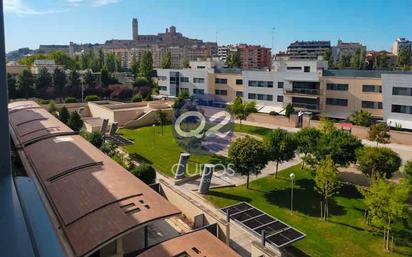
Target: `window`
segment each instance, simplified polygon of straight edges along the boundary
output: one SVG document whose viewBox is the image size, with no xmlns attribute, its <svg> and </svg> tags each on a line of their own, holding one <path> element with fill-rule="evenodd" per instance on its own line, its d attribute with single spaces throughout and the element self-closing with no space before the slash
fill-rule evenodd
<svg viewBox="0 0 412 257">
<path fill-rule="evenodd" d="M 193 78 L 193 83 L 204 83 L 205 79 L 203 78 Z"/>
<path fill-rule="evenodd" d="M 284 88 L 284 82 L 278 82 L 278 88 Z"/>
<path fill-rule="evenodd" d="M 294 66 L 289 66 L 288 68 L 287 66 L 287 70 L 300 70 L 303 68 Z"/>
<path fill-rule="evenodd" d="M 392 112 L 396 113 L 411 114 L 412 114 L 412 106 L 402 105 L 392 105 L 392 109 L 391 107 Z"/>
<path fill-rule="evenodd" d="M 304 66 L 304 72 L 310 72 L 310 66 Z"/>
<path fill-rule="evenodd" d="M 243 97 L 243 92 L 241 91 L 236 91 L 236 96 Z"/>
<path fill-rule="evenodd" d="M 198 89 L 194 88 L 193 90 L 193 94 L 204 95 L 204 89 Z"/>
<path fill-rule="evenodd" d="M 376 85 L 363 85 L 362 90 L 362 92 L 369 92 L 382 93 L 382 86 Z"/>
<path fill-rule="evenodd" d="M 197 66 L 197 69 L 205 69 L 207 67 L 203 66 Z"/>
<path fill-rule="evenodd" d="M 329 105 L 344 106 L 348 106 L 348 101 L 347 99 L 331 98 L 327 98 L 326 100 L 326 104 Z"/>
<path fill-rule="evenodd" d="M 284 98 L 282 95 L 278 95 L 277 98 L 277 102 L 283 102 Z"/>
<path fill-rule="evenodd" d="M 382 103 L 382 102 L 365 101 L 362 101 L 362 108 L 375 109 L 381 109 L 383 108 Z"/>
<path fill-rule="evenodd" d="M 328 83 L 327 86 L 327 90 L 344 91 L 348 91 L 348 84 L 342 84 Z"/>
<path fill-rule="evenodd" d="M 187 83 L 189 82 L 189 78 L 187 77 L 180 77 L 180 82 Z"/>
<path fill-rule="evenodd" d="M 165 86 L 159 86 L 159 90 L 162 91 L 167 91 L 167 87 Z"/>
<path fill-rule="evenodd" d="M 165 76 L 158 76 L 158 79 L 161 81 L 166 81 L 167 79 L 167 77 Z"/>
<path fill-rule="evenodd" d="M 226 96 L 227 94 L 227 90 L 222 90 L 216 89 L 215 92 L 216 95 L 221 95 Z"/>
<path fill-rule="evenodd" d="M 412 88 L 402 87 L 393 87 L 392 91 L 392 95 L 407 96 L 412 96 Z"/>
<path fill-rule="evenodd" d="M 236 79 L 236 85 L 243 85 L 243 80 L 241 79 Z"/>
<path fill-rule="evenodd" d="M 259 94 L 249 93 L 248 95 L 248 99 L 260 100 L 265 101 L 273 101 L 273 95 Z"/>
<path fill-rule="evenodd" d="M 215 78 L 215 83 L 218 84 L 227 84 L 227 79 L 217 78 Z"/>
<path fill-rule="evenodd" d="M 252 80 L 248 81 L 248 86 L 251 87 L 260 87 L 273 88 L 273 81 L 255 81 Z"/>
<path fill-rule="evenodd" d="M 253 93 L 249 93 L 248 95 L 248 99 L 256 99 L 256 94 Z"/>
</svg>

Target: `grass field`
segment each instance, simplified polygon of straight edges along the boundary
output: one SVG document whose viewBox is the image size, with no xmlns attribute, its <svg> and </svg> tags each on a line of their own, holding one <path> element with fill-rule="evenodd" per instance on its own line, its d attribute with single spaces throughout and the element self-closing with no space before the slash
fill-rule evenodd
<svg viewBox="0 0 412 257">
<path fill-rule="evenodd" d="M 163 127 L 163 135 L 162 135 L 160 126 L 154 127 L 144 127 L 136 129 L 121 129 L 120 132 L 123 136 L 134 141 L 134 145 L 129 145 L 122 147 L 130 154 L 140 161 L 146 162 L 154 166 L 156 169 L 169 176 L 173 176 L 172 169 L 173 165 L 178 164 L 180 153 L 185 151 L 176 142 L 170 125 L 168 125 Z M 212 155 L 200 155 L 192 154 L 189 163 L 188 168 L 191 173 L 197 169 L 202 169 L 196 164 L 215 163 L 220 162 L 223 158 Z"/>
<path fill-rule="evenodd" d="M 267 128 L 259 127 L 248 125 L 243 125 L 245 124 L 239 125 L 237 122 L 234 127 L 234 131 L 237 132 L 247 133 L 249 134 L 261 136 L 265 136 L 266 135 L 272 131 L 272 129 Z"/>
<path fill-rule="evenodd" d="M 412 256 L 412 230 L 400 229 L 402 225 L 398 224 L 397 231 L 398 235 L 395 241 L 396 246 L 394 252 L 384 253 L 382 235 L 377 232 L 371 232 L 369 227 L 365 224 L 363 216 L 364 207 L 361 195 L 354 186 L 343 186 L 330 204 L 330 221 L 326 222 L 319 219 L 320 211 L 319 196 L 314 189 L 314 183 L 310 172 L 300 170 L 300 166 L 294 166 L 279 173 L 279 177 L 276 181 L 273 176 L 260 179 L 252 182 L 248 190 L 245 186 L 212 190 L 207 198 L 218 207 L 222 207 L 242 201 L 248 202 L 255 206 L 304 232 L 308 237 L 294 244 L 293 250 L 298 252 L 300 256 L 317 256 L 350 257 L 389 256 Z M 292 171 L 296 174 L 294 197 L 294 214 L 290 210 L 290 184 L 289 175 Z"/>
</svg>

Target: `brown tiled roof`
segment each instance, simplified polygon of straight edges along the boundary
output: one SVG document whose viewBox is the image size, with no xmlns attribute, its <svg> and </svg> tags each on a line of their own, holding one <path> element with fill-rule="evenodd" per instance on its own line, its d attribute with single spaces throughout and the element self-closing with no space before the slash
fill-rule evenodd
<svg viewBox="0 0 412 257">
<path fill-rule="evenodd" d="M 9 105 L 11 134 L 15 144 L 20 144 L 21 148 L 20 153 L 23 157 L 23 163 L 29 175 L 35 177 L 40 185 L 57 220 L 56 229 L 62 229 L 64 235 L 76 256 L 82 256 L 92 253 L 108 242 L 139 226 L 155 220 L 178 214 L 181 212 L 149 187 L 80 136 L 57 133 L 43 128 L 50 126 L 59 128 L 58 132 L 72 132 L 69 128 L 59 121 L 52 115 L 35 104 L 17 111 L 19 104 L 13 103 L 13 107 Z M 44 131 L 40 134 L 36 134 L 35 130 Z M 27 133 L 37 136 L 30 137 L 26 136 Z M 21 104 L 27 105 L 27 101 Z"/>
<path fill-rule="evenodd" d="M 233 250 L 208 231 L 204 229 L 202 230 L 186 234 L 169 240 L 155 246 L 149 249 L 137 256 L 138 257 L 172 257 L 177 256 L 184 253 L 192 257 L 205 257 L 203 256 L 211 257 L 241 257 Z"/>
</svg>

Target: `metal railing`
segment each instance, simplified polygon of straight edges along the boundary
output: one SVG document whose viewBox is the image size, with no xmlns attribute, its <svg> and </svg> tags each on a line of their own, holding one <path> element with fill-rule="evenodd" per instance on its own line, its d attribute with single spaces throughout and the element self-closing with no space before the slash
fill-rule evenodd
<svg viewBox="0 0 412 257">
<path fill-rule="evenodd" d="M 312 89 L 298 88 L 295 88 L 291 89 L 285 89 L 285 93 L 288 94 L 305 94 L 316 95 L 320 95 L 320 89 Z"/>
<path fill-rule="evenodd" d="M 320 109 L 320 105 L 318 104 L 312 104 L 302 103 L 298 103 L 292 102 L 293 107 L 297 108 L 301 108 L 311 110 L 318 110 Z"/>
</svg>

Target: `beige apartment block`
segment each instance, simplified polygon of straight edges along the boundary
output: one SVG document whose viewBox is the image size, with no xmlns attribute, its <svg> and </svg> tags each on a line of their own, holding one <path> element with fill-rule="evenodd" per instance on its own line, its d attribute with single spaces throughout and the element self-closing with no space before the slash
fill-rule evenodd
<svg viewBox="0 0 412 257">
<path fill-rule="evenodd" d="M 209 79 L 208 91 L 216 96 L 220 100 L 227 102 L 231 102 L 238 96 L 243 97 L 243 93 L 244 89 L 242 75 L 239 71 L 233 70 L 233 71 L 225 69 L 221 72 L 215 69 L 215 73 L 208 73 Z"/>
<path fill-rule="evenodd" d="M 321 107 L 322 111 L 325 115 L 330 117 L 344 119 L 348 117 L 357 110 L 364 110 L 370 113 L 377 118 L 383 118 L 383 108 L 382 104 L 383 100 L 382 91 L 382 84 L 380 76 L 378 77 L 368 76 L 364 75 L 359 77 L 360 73 L 355 76 L 343 76 L 343 74 L 336 74 L 336 76 L 323 76 L 321 79 L 321 86 L 323 93 L 322 105 Z"/>
</svg>

